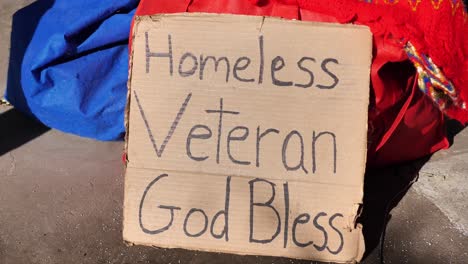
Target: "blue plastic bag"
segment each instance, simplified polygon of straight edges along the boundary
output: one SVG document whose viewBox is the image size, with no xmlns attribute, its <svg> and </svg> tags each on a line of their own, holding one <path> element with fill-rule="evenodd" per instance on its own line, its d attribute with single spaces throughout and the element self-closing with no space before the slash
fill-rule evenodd
<svg viewBox="0 0 468 264">
<path fill-rule="evenodd" d="M 40 19 L 32 32 L 21 32 L 21 27 L 15 29 L 15 24 L 35 23 L 28 14 L 35 13 L 31 10 L 15 14 L 13 25 L 9 78 L 5 98 L 18 109 L 36 118 L 47 126 L 78 135 L 103 140 L 121 139 L 124 133 L 124 111 L 126 102 L 128 67 L 128 39 L 131 22 L 138 0 L 83 0 L 77 1 L 58 0 L 49 2 L 50 6 Z M 15 52 L 15 45 L 25 45 L 25 43 L 14 43 L 24 41 L 29 38 L 20 34 L 32 34 L 23 57 Z M 20 75 L 11 69 L 15 63 L 20 65 L 21 70 Z"/>
</svg>

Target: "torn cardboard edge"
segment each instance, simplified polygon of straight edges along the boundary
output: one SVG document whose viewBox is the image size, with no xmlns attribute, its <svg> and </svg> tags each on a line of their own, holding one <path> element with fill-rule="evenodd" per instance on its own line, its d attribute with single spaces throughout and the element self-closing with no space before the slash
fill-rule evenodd
<svg viewBox="0 0 468 264">
<path fill-rule="evenodd" d="M 128 147 L 130 135 L 129 128 L 131 124 L 130 119 L 130 107 L 132 95 L 131 93 L 132 89 L 133 68 L 135 48 L 135 37 L 140 23 L 148 20 L 157 21 L 166 17 L 176 17 L 180 16 L 199 17 L 211 17 L 215 19 L 221 16 L 239 17 L 239 15 L 224 15 L 197 13 L 193 14 L 181 13 L 182 14 L 177 14 L 135 17 L 135 25 L 132 34 L 132 45 L 131 54 L 129 60 L 129 78 L 128 82 L 127 105 L 125 113 L 125 124 L 127 132 L 125 138 L 125 151 L 127 155 L 127 170 L 131 169 L 132 165 L 131 161 L 132 157 L 128 155 Z M 356 262 L 362 259 L 365 247 L 362 232 L 362 227 L 356 221 L 360 213 L 361 204 L 355 204 L 353 211 L 354 213 L 349 215 L 348 222 L 348 228 L 357 230 L 360 234 L 357 244 L 355 258 L 351 259 L 348 261 L 336 260 L 328 258 L 321 259 L 313 258 L 314 260 L 327 261 Z M 236 250 L 223 250 L 223 252 L 246 255 L 251 255 L 254 253 L 247 253 Z M 212 252 L 218 252 L 215 248 L 211 249 L 201 248 L 195 246 L 189 248 L 191 249 Z M 171 248 L 181 248 L 180 246 L 176 245 L 165 244 L 160 246 Z M 325 26 L 342 28 L 346 26 L 343 25 L 325 24 Z M 134 244 L 131 238 L 126 237 L 124 231 L 124 240 L 130 244 Z M 259 31 L 261 31 L 266 18 L 262 16 Z M 152 246 L 156 245 L 154 243 L 142 242 L 143 243 L 138 242 L 138 244 Z M 127 176 L 126 174 L 125 185 L 125 189 L 129 189 Z M 272 254 L 266 254 L 266 253 L 259 252 L 255 254 L 268 256 Z M 323 27 L 323 23 L 319 23 L 309 22 L 312 24 L 317 24 Z M 364 158 L 364 165 L 366 156 L 365 152 L 361 154 Z M 127 209 L 124 204 L 124 210 L 128 210 Z M 124 224 L 126 221 L 124 213 Z M 124 195 L 127 196 L 127 190 Z M 190 247 L 182 247 L 186 249 Z M 304 23 L 302 22 L 294 22 L 297 23 Z M 127 200 L 128 196 L 124 198 Z"/>
</svg>

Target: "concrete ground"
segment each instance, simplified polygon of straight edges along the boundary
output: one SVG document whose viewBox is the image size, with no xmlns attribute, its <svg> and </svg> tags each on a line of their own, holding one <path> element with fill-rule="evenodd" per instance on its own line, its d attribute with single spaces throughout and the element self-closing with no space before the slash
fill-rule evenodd
<svg viewBox="0 0 468 264">
<path fill-rule="evenodd" d="M 138 263 L 306 263 L 310 262 L 280 258 L 245 256 L 199 252 L 175 249 L 169 250 L 137 246 L 127 247 L 122 240 L 123 168 L 121 157 L 124 142 L 99 142 L 51 130 L 29 119 L 8 106 L 0 105 L 0 264 L 105 263 L 133 264 Z M 386 263 L 468 263 L 468 162 L 468 129 L 455 136 L 453 148 L 439 152 L 430 158 L 372 172 L 367 176 L 365 195 L 365 210 L 362 216 L 368 251 L 363 263 L 380 263 L 382 259 Z M 17 9 L 32 2 L 31 0 L 0 0 L 0 93 L 3 93 L 7 64 L 11 16 Z M 419 170 L 419 180 L 406 192 L 402 190 L 417 177 Z M 388 223 L 383 241 L 381 235 L 384 222 Z M 388 217 L 385 211 L 393 207 Z"/>
</svg>

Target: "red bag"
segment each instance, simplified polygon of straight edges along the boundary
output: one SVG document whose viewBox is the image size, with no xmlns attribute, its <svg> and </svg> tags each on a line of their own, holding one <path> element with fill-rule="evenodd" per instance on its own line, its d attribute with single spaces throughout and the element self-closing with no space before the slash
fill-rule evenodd
<svg viewBox="0 0 468 264">
<path fill-rule="evenodd" d="M 468 120 L 468 112 L 465 108 L 464 99 L 468 97 L 468 91 L 453 88 L 463 89 L 468 77 L 468 63 L 465 57 L 468 47 L 463 35 L 467 35 L 466 14 L 461 0 L 444 1 L 440 0 L 385 0 L 375 3 L 371 0 L 364 1 L 340 0 L 178 0 L 142 0 L 135 15 L 150 15 L 160 13 L 195 12 L 241 14 L 248 15 L 271 16 L 310 21 L 363 24 L 369 26 L 373 34 L 374 50 L 371 72 L 371 98 L 369 111 L 368 166 L 381 166 L 415 159 L 432 153 L 449 146 L 445 131 L 445 114 L 465 124 Z"/>
</svg>

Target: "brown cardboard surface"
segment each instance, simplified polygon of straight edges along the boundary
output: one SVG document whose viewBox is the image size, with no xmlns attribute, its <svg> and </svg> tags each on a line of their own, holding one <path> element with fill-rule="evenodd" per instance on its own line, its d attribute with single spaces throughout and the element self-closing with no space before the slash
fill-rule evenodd
<svg viewBox="0 0 468 264">
<path fill-rule="evenodd" d="M 134 29 L 130 71 L 127 146 L 128 161 L 126 173 L 124 215 L 124 239 L 131 243 L 172 248 L 176 247 L 241 254 L 267 255 L 341 262 L 359 261 L 364 250 L 361 228 L 355 221 L 362 199 L 366 152 L 367 118 L 371 53 L 371 35 L 367 27 L 291 21 L 272 18 L 209 14 L 173 14 L 137 18 Z"/>
</svg>

